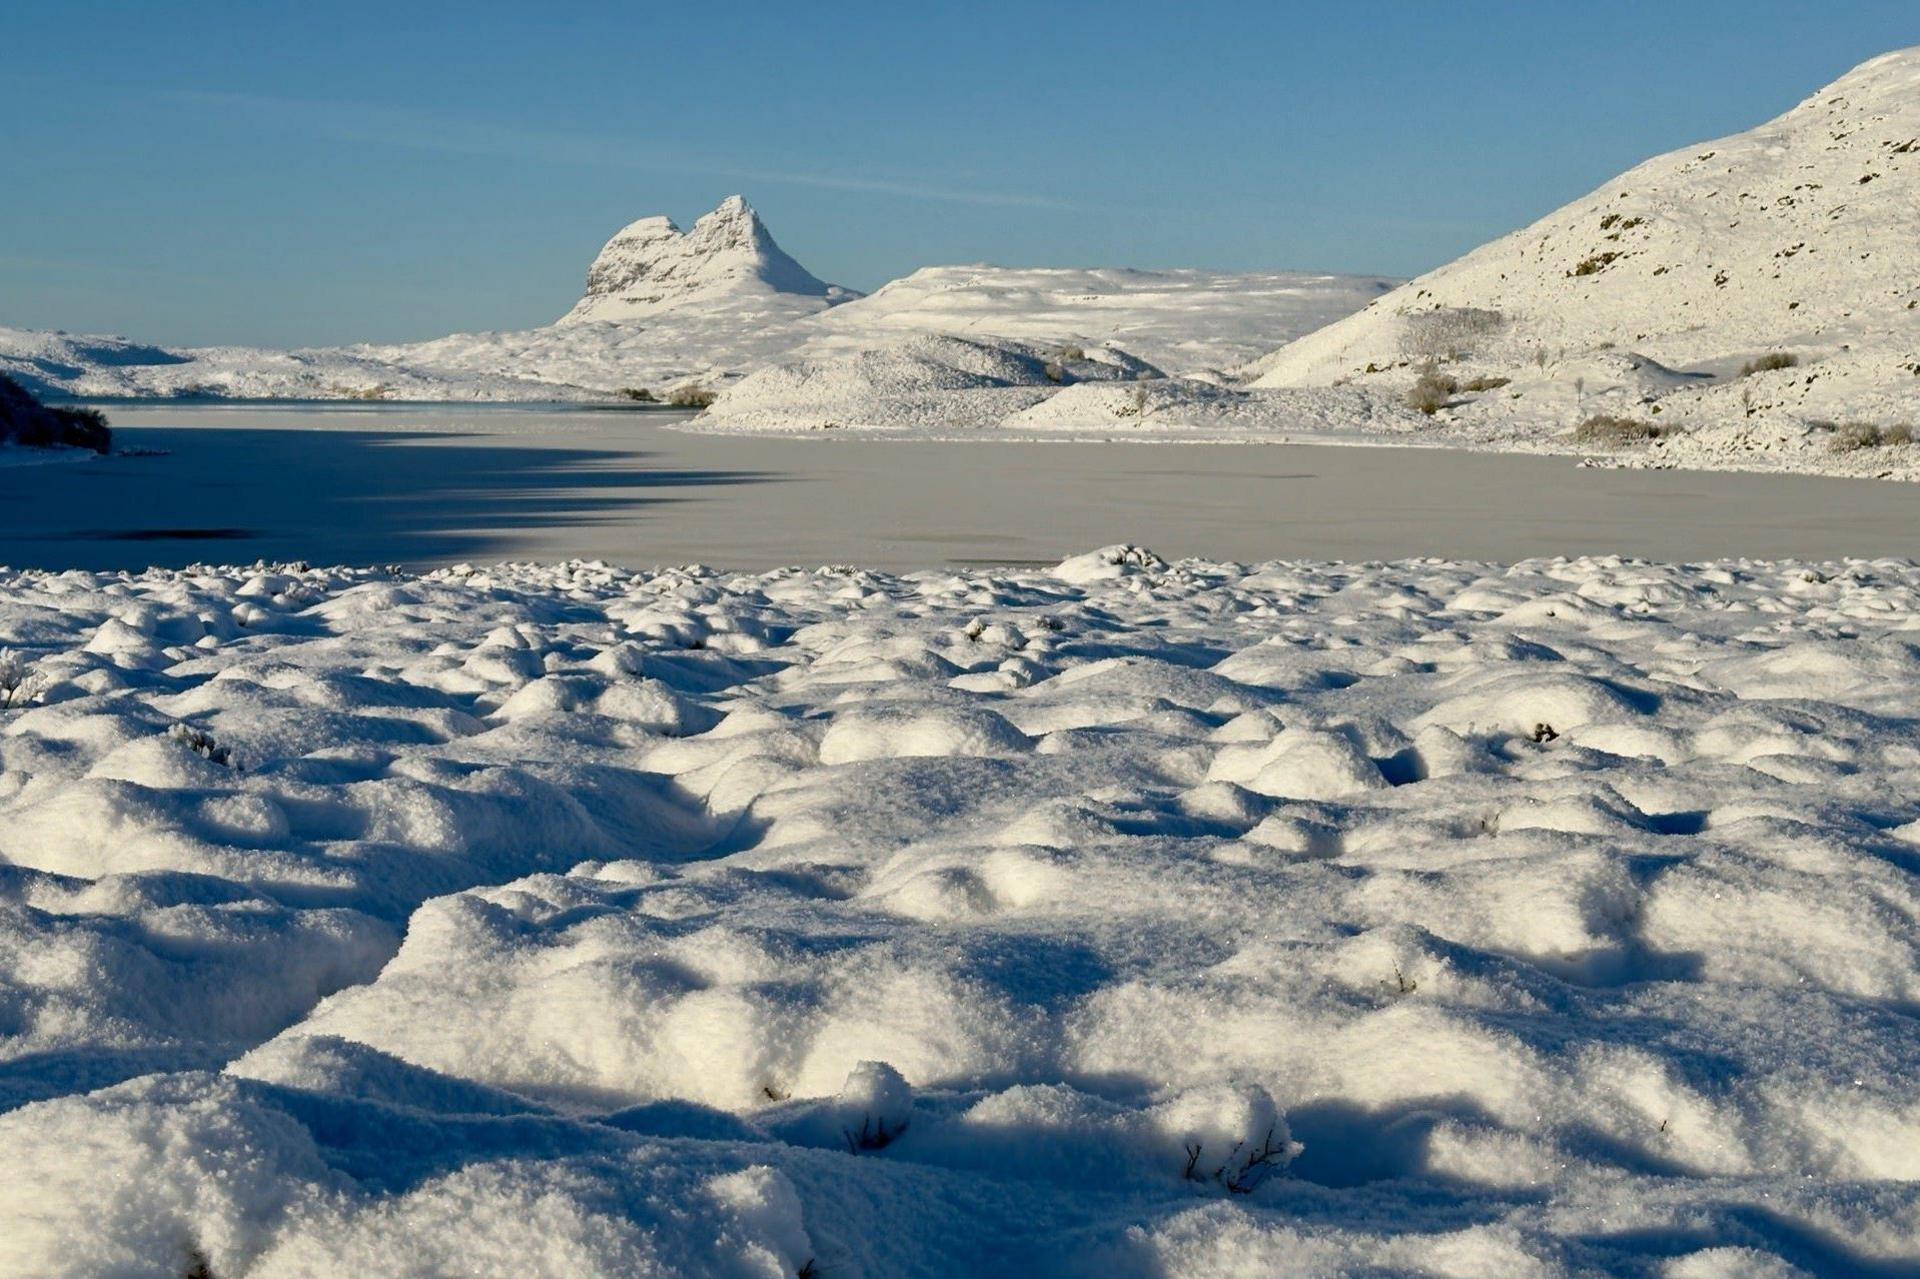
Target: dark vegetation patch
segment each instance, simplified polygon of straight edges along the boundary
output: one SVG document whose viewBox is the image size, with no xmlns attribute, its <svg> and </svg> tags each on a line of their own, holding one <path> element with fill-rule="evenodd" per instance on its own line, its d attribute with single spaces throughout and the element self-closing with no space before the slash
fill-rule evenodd
<svg viewBox="0 0 1920 1279">
<path fill-rule="evenodd" d="M 1642 420 L 1610 415 L 1601 414 L 1588 417 L 1576 427 L 1572 437 L 1576 442 L 1609 447 L 1619 447 L 1663 438 L 1675 433 L 1675 428 Z"/>
<path fill-rule="evenodd" d="M 105 416 L 95 408 L 51 407 L 42 404 L 18 382 L 0 373 L 0 444 L 31 447 L 74 447 L 104 454 L 111 450 L 111 435 Z"/>
</svg>

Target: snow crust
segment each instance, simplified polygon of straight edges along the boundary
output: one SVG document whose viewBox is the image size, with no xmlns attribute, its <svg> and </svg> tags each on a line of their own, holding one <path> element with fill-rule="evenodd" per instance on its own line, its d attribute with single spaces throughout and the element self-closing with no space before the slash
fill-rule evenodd
<svg viewBox="0 0 1920 1279">
<path fill-rule="evenodd" d="M 1919 996 L 1920 566 L 1905 562 L 1168 563 L 1139 547 L 1109 547 L 1046 569 L 947 572 L 620 570 L 596 563 L 462 567 L 421 576 L 299 566 L 0 575 L 0 1050 L 0 1273 L 43 1276 L 732 1275 L 983 1273 L 1745 1276 L 1898 1272 L 1920 1253 L 1920 1044 L 1910 1012 Z"/>
</svg>

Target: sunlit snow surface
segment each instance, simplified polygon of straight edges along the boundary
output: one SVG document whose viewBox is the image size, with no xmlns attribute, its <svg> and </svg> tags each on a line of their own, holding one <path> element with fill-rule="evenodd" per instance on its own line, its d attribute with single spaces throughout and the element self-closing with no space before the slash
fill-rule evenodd
<svg viewBox="0 0 1920 1279">
<path fill-rule="evenodd" d="M 1905 563 L 1210 565 L 1113 548 L 1048 570 L 882 576 L 848 569 L 749 575 L 526 566 L 403 577 L 339 570 L 212 570 L 127 576 L 2 573 L 0 754 L 0 1273 L 42 1276 L 1179 1274 L 1715 1277 L 1908 1273 L 1920 1248 L 1920 940 L 1918 567 Z"/>
</svg>

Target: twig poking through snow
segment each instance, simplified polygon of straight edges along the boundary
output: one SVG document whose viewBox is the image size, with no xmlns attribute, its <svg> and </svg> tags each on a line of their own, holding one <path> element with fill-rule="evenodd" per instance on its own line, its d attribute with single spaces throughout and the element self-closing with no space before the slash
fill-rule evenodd
<svg viewBox="0 0 1920 1279">
<path fill-rule="evenodd" d="M 227 767 L 239 768 L 233 761 L 231 749 L 218 743 L 212 735 L 194 726 L 184 723 L 176 723 L 168 729 L 168 736 L 188 749 L 215 764 Z"/>
<path fill-rule="evenodd" d="M 1224 1162 L 1208 1174 L 1198 1170 L 1204 1146 L 1197 1141 L 1184 1146 L 1187 1157 L 1183 1175 L 1187 1180 L 1216 1182 L 1232 1194 L 1250 1194 L 1290 1157 L 1292 1151 L 1287 1141 L 1276 1141 L 1276 1129 L 1269 1127 L 1260 1145 L 1242 1155 L 1246 1142 L 1235 1143 Z"/>
<path fill-rule="evenodd" d="M 850 1153 L 882 1150 L 897 1139 L 907 1126 L 906 1121 L 891 1125 L 883 1118 L 868 1115 L 864 1118 L 859 1131 L 845 1130 L 844 1134 Z"/>
</svg>

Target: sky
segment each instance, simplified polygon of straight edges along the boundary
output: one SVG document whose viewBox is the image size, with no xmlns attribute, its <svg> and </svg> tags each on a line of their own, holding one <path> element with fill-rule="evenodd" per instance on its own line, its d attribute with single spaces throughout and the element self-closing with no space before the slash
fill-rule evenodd
<svg viewBox="0 0 1920 1279">
<path fill-rule="evenodd" d="M 756 205 L 781 244 L 819 277 L 867 291 L 920 266 L 945 263 L 1327 270 L 1412 276 L 1541 215 L 1652 154 L 1757 125 L 1874 54 L 1920 43 L 1916 0 L 1756 0 L 1325 3 L 835 3 L 527 4 L 398 2 L 118 4 L 0 0 L 0 325 L 116 333 L 161 343 L 293 345 L 410 339 L 551 322 L 574 301 L 593 253 L 625 222 L 663 212 L 683 225 L 736 191 Z"/>
</svg>

